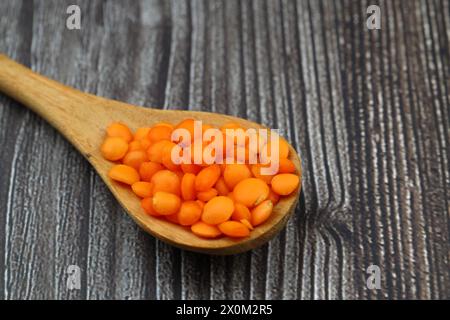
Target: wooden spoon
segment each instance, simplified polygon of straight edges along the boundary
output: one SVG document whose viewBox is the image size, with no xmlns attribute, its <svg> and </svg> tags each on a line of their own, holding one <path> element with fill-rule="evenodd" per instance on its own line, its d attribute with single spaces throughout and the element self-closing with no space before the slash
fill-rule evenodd
<svg viewBox="0 0 450 320">
<path fill-rule="evenodd" d="M 44 118 L 70 141 L 84 156 L 96 170 L 119 202 L 137 224 L 150 234 L 168 243 L 184 249 L 211 254 L 233 254 L 246 251 L 261 245 L 269 240 L 283 228 L 294 210 L 300 194 L 300 187 L 291 195 L 280 200 L 268 221 L 254 229 L 249 237 L 237 241 L 226 237 L 212 240 L 203 239 L 196 236 L 189 230 L 161 219 L 154 218 L 146 214 L 140 205 L 139 199 L 130 189 L 112 181 L 106 174 L 113 164 L 103 158 L 99 151 L 100 146 L 104 137 L 106 128 L 110 123 L 119 121 L 124 123 L 134 130 L 140 127 L 147 127 L 161 121 L 176 123 L 187 118 L 192 118 L 219 127 L 227 122 L 234 121 L 240 124 L 245 128 L 262 128 L 259 124 L 239 118 L 226 115 L 205 112 L 170 110 L 162 110 L 139 107 L 113 100 L 107 99 L 79 91 L 42 76 L 0 54 L 0 91 L 22 103 Z M 290 145 L 290 158 L 294 163 L 297 169 L 297 173 L 301 176 L 301 164 L 299 156 Z"/>
</svg>

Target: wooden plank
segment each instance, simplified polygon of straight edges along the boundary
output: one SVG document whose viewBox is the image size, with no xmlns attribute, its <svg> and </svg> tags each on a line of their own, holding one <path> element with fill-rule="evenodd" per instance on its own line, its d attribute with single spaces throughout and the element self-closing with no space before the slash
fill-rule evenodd
<svg viewBox="0 0 450 320">
<path fill-rule="evenodd" d="M 85 91 L 141 105 L 170 109 L 210 110 L 240 116 L 280 129 L 301 153 L 304 171 L 302 200 L 285 230 L 267 245 L 245 254 L 228 257 L 213 257 L 179 250 L 156 240 L 139 229 L 121 209 L 86 161 L 56 132 L 35 115 L 8 98 L 0 96 L 0 142 L 2 146 L 0 176 L 0 298 L 13 299 L 243 299 L 412 299 L 449 298 L 449 259 L 450 138 L 449 45 L 450 31 L 449 2 L 440 0 L 394 1 L 311 0 L 249 1 L 177 1 L 139 0 L 131 5 L 119 2 L 77 0 L 82 10 L 82 31 L 71 31 L 64 28 L 68 1 L 39 2 L 1 1 L 0 51 L 44 74 Z M 66 290 L 66 268 L 73 263 L 81 267 L 82 290 Z M 366 30 L 366 6 L 376 3 L 381 7 L 381 30 Z M 381 290 L 368 290 L 366 268 L 373 263 L 381 267 Z"/>
<path fill-rule="evenodd" d="M 0 174 L 4 178 L 0 180 L 0 221 L 0 271 L 2 275 L 0 282 L 0 299 L 6 299 L 11 298 L 11 290 L 15 292 L 12 281 L 13 274 L 17 268 L 17 261 L 15 268 L 11 268 L 11 264 L 6 265 L 11 256 L 11 235 L 9 228 L 12 213 L 15 209 L 13 206 L 14 190 L 16 189 L 17 161 L 17 153 L 15 150 L 19 147 L 16 143 L 18 139 L 23 139 L 23 134 L 22 124 L 29 116 L 27 111 L 22 108 L 19 104 L 2 95 L 0 98 L 1 109 L 0 107 L 0 138 L 3 148 L 0 158 L 3 164 L 0 168 Z M 29 65 L 30 61 L 31 28 L 26 23 L 32 16 L 32 9 L 24 3 L 18 1 L 14 3 L 8 2 L 4 2 L 0 4 L 1 11 L 13 21 L 6 19 L 0 19 L 0 34 L 3 40 L 1 46 L 1 50 L 11 56 L 15 59 Z"/>
</svg>

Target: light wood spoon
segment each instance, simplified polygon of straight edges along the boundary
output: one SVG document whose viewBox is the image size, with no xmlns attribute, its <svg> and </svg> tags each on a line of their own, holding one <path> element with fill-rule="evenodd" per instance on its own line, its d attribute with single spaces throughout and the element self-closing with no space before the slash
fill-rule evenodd
<svg viewBox="0 0 450 320">
<path fill-rule="evenodd" d="M 291 195 L 282 199 L 275 207 L 269 220 L 254 229 L 249 237 L 238 240 L 234 240 L 227 237 L 213 240 L 203 239 L 196 236 L 189 230 L 161 219 L 154 218 L 146 214 L 140 205 L 140 201 L 130 189 L 112 181 L 106 174 L 113 164 L 104 159 L 99 151 L 100 146 L 104 137 L 106 128 L 110 123 L 119 121 L 124 123 L 134 130 L 140 127 L 147 127 L 161 121 L 176 123 L 187 118 L 192 118 L 219 127 L 227 122 L 234 121 L 240 124 L 245 128 L 262 128 L 259 124 L 239 118 L 215 113 L 190 111 L 162 110 L 139 107 L 89 94 L 64 85 L 36 73 L 24 66 L 0 54 L 0 91 L 6 94 L 25 105 L 45 119 L 71 142 L 93 166 L 115 197 L 135 222 L 147 232 L 161 240 L 184 249 L 211 254 L 233 254 L 243 252 L 261 245 L 269 240 L 283 228 L 294 210 L 300 194 L 300 187 Z M 296 166 L 297 172 L 301 177 L 301 164 L 299 156 L 290 145 L 290 158 Z"/>
</svg>

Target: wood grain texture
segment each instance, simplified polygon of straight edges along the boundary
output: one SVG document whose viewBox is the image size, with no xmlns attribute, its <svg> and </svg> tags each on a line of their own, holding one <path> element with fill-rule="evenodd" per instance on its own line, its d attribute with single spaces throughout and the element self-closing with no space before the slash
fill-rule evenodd
<svg viewBox="0 0 450 320">
<path fill-rule="evenodd" d="M 0 177 L 0 299 L 86 299 L 113 298 L 160 299 L 183 298 L 377 299 L 450 299 L 450 169 L 450 92 L 449 70 L 450 8 L 446 0 L 388 1 L 315 0 L 217 1 L 135 1 L 131 4 L 120 1 L 0 1 L 0 51 L 42 73 L 81 90 L 135 104 L 171 109 L 211 110 L 244 117 L 280 129 L 301 153 L 304 171 L 303 192 L 295 215 L 281 234 L 264 247 L 233 257 L 212 257 L 179 250 L 158 241 L 142 232 L 126 215 L 85 160 L 58 133 L 37 116 L 5 96 L 0 96 Z M 82 30 L 72 31 L 65 29 L 66 7 L 76 2 L 82 10 Z M 66 268 L 68 264 L 78 264 L 82 271 L 82 290 L 66 290 Z M 381 30 L 366 29 L 366 6 L 376 3 L 381 7 Z M 366 289 L 366 268 L 373 263 L 381 267 L 381 290 Z"/>
</svg>

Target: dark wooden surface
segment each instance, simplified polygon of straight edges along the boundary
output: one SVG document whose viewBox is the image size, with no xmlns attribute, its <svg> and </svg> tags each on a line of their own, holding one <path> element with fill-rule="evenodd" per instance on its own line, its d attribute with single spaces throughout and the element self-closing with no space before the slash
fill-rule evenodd
<svg viewBox="0 0 450 320">
<path fill-rule="evenodd" d="M 450 298 L 449 237 L 450 194 L 449 63 L 450 5 L 447 0 L 399 1 L 270 1 L 33 1 L 1 0 L 0 5 L 0 51 L 46 75 L 84 91 L 154 108 L 209 110 L 240 116 L 281 129 L 302 155 L 304 168 L 303 193 L 295 214 L 284 231 L 267 245 L 248 253 L 226 257 L 212 257 L 179 250 L 158 241 L 141 231 L 119 206 L 87 162 L 53 128 L 19 104 L 0 94 L 0 299 L 170 299 L 174 298 L 229 299 L 395 299 Z M 79 4 L 82 16 L 82 30 L 66 30 L 67 5 Z M 376 3 L 381 6 L 381 30 L 366 29 L 366 6 Z M 66 289 L 66 267 L 73 264 L 81 267 L 81 290 Z M 381 269 L 381 290 L 370 290 L 366 286 L 366 268 L 373 263 Z"/>
</svg>

